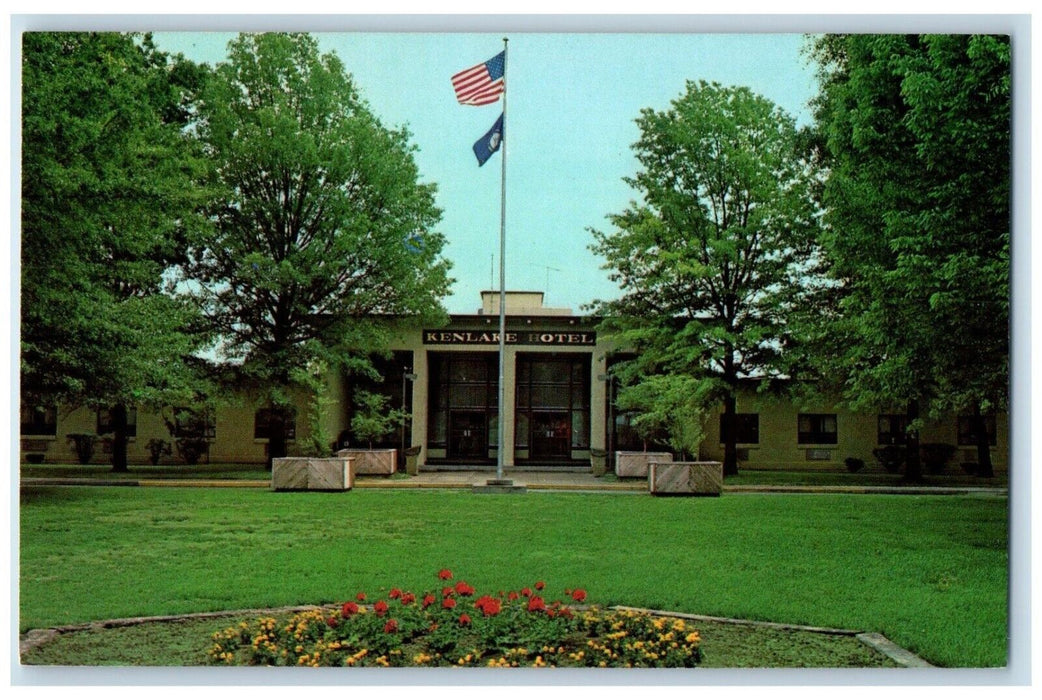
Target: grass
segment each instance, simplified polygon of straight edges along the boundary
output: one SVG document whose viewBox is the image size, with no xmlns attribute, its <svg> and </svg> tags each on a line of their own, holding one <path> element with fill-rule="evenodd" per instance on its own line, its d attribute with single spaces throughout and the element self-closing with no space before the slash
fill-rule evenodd
<svg viewBox="0 0 1042 700">
<path fill-rule="evenodd" d="M 271 473 L 261 464 L 214 463 L 191 465 L 182 464 L 164 465 L 130 465 L 127 472 L 113 472 L 111 465 L 101 464 L 80 465 L 76 464 L 46 464 L 36 465 L 22 464 L 20 474 L 21 478 L 47 478 L 113 480 L 167 479 L 260 480 L 270 479 Z"/>
<path fill-rule="evenodd" d="M 212 633 L 235 625 L 241 617 L 222 617 L 146 623 L 130 626 L 68 632 L 22 656 L 23 663 L 33 665 L 87 666 L 201 666 L 206 664 L 206 649 L 212 645 Z M 896 663 L 852 637 L 711 622 L 693 622 L 688 625 L 699 630 L 701 636 L 702 668 L 894 668 Z"/>
<path fill-rule="evenodd" d="M 581 585 L 597 603 L 880 632 L 937 666 L 992 667 L 1006 665 L 1008 548 L 1007 499 L 980 497 L 750 494 L 710 499 L 658 499 L 640 495 L 537 493 L 520 496 L 492 496 L 451 491 L 409 492 L 372 490 L 343 493 L 280 493 L 249 489 L 127 489 L 99 487 L 26 487 L 21 495 L 20 630 L 122 617 L 338 602 L 363 589 L 372 592 L 395 586 L 421 591 L 435 587 L 434 572 L 447 566 L 480 590 L 498 590 L 542 578 L 551 592 Z"/>
<path fill-rule="evenodd" d="M 906 485 L 901 474 L 893 474 L 880 470 L 868 470 L 851 473 L 845 470 L 821 471 L 783 471 L 742 469 L 738 475 L 728 476 L 725 480 L 725 485 L 732 486 L 767 485 L 808 486 L 872 486 L 899 487 Z M 1003 473 L 989 479 L 950 471 L 942 474 L 924 474 L 921 481 L 918 485 L 944 487 L 1008 487 L 1008 476 Z"/>
</svg>

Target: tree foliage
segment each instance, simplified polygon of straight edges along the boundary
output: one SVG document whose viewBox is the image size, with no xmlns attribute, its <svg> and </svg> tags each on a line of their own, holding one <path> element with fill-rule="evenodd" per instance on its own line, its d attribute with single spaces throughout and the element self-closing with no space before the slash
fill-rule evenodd
<svg viewBox="0 0 1042 700">
<path fill-rule="evenodd" d="M 351 421 L 351 430 L 356 438 L 365 442 L 372 448 L 373 442 L 390 434 L 394 429 L 402 426 L 411 417 L 405 410 L 389 408 L 390 398 L 380 393 L 359 390 L 354 394 L 355 411 Z"/>
<path fill-rule="evenodd" d="M 120 33 L 27 33 L 23 36 L 21 369 L 22 399 L 35 404 L 68 404 L 113 409 L 115 428 L 113 462 L 115 469 L 126 469 L 126 415 L 128 407 L 184 400 L 194 388 L 192 355 L 201 341 L 191 328 L 197 312 L 184 296 L 174 294 L 168 283 L 172 267 L 184 261 L 188 239 L 204 226 L 198 215 L 200 163 L 192 141 L 184 131 L 189 95 L 199 73 L 189 64 L 158 52 L 147 38 Z"/>
<path fill-rule="evenodd" d="M 1008 398 L 1010 203 L 1010 46 L 1008 37 L 971 35 L 831 35 L 819 38 L 811 49 L 820 66 L 821 93 L 815 104 L 822 163 L 829 171 L 822 196 L 826 212 L 823 241 L 834 277 L 839 283 L 836 321 L 828 328 L 828 357 L 819 354 L 819 363 L 842 381 L 844 395 L 855 408 L 907 406 L 910 418 L 952 410 L 980 413 L 1006 408 Z M 910 456 L 915 460 L 915 420 L 910 421 Z M 980 454 L 984 470 L 991 473 L 985 444 Z"/>
<path fill-rule="evenodd" d="M 792 119 L 774 104 L 744 88 L 724 87 L 714 83 L 688 82 L 684 93 L 665 112 L 643 109 L 637 123 L 642 134 L 633 148 L 642 170 L 626 181 L 642 196 L 622 213 L 610 216 L 613 232 L 594 231 L 593 251 L 602 256 L 623 294 L 617 300 L 598 303 L 596 310 L 607 318 L 605 327 L 638 353 L 636 360 L 621 364 L 622 402 L 628 391 L 661 396 L 669 405 L 674 391 L 650 393 L 632 387 L 657 374 L 696 380 L 690 389 L 704 407 L 723 400 L 726 420 L 733 420 L 738 380 L 750 377 L 769 379 L 781 372 L 787 336 L 786 318 L 813 272 L 812 240 L 815 221 L 809 170 L 799 148 L 802 142 Z M 725 447 L 725 474 L 738 471 L 733 437 Z M 668 414 L 676 406 L 663 405 Z"/>
<path fill-rule="evenodd" d="M 199 105 L 199 130 L 218 175 L 221 195 L 213 201 L 217 232 L 197 253 L 190 273 L 199 283 L 225 357 L 237 363 L 237 379 L 257 385 L 276 415 L 289 404 L 292 387 L 315 388 L 317 366 L 334 370 L 366 364 L 365 356 L 386 345 L 385 321 L 393 317 L 440 317 L 440 299 L 449 291 L 448 264 L 441 256 L 443 237 L 433 230 L 441 215 L 434 203 L 434 185 L 420 183 L 407 130 L 385 128 L 362 99 L 340 60 L 331 54 L 320 54 L 314 37 L 294 34 L 243 34 L 229 44 L 229 60 L 217 66 Z M 286 447 L 274 425 L 269 456 L 282 456 Z"/>
</svg>

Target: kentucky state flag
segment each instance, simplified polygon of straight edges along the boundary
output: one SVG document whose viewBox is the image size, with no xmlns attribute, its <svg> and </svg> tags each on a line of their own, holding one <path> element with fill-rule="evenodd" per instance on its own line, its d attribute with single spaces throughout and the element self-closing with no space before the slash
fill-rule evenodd
<svg viewBox="0 0 1042 700">
<path fill-rule="evenodd" d="M 474 144 L 473 149 L 478 161 L 480 167 L 499 149 L 504 137 L 504 116 L 501 114 L 491 129 L 480 139 Z"/>
</svg>

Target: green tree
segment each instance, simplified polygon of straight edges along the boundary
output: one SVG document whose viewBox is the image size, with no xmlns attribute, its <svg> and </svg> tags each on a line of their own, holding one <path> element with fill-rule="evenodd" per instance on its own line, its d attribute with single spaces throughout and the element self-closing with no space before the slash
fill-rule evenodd
<svg viewBox="0 0 1042 700">
<path fill-rule="evenodd" d="M 887 408 L 902 401 L 909 417 L 906 478 L 920 477 L 917 433 L 920 415 L 966 409 L 976 416 L 980 473 L 992 474 L 983 414 L 1008 406 L 1010 191 L 1010 49 L 1008 37 L 961 35 L 830 35 L 817 39 L 811 50 L 820 67 L 821 92 L 815 104 L 821 159 L 828 173 L 821 199 L 826 209 L 823 244 L 838 286 L 832 335 L 831 367 L 849 403 L 856 408 Z"/>
<path fill-rule="evenodd" d="M 695 379 L 689 390 L 705 406 L 723 401 L 724 419 L 733 425 L 739 381 L 750 376 L 768 380 L 781 373 L 787 333 L 786 318 L 814 271 L 811 247 L 815 222 L 809 179 L 811 174 L 798 148 L 802 142 L 792 119 L 774 104 L 745 88 L 689 81 L 685 92 L 664 112 L 643 109 L 637 123 L 642 134 L 633 148 L 642 169 L 626 181 L 642 195 L 625 212 L 608 217 L 616 230 L 608 233 L 594 231 L 593 251 L 605 258 L 611 277 L 622 288 L 621 298 L 596 304 L 596 311 L 606 317 L 604 328 L 638 353 L 635 360 L 620 364 L 621 402 L 627 403 L 626 392 L 647 393 L 634 386 L 655 375 Z M 725 445 L 724 474 L 737 474 L 736 429 Z M 675 410 L 674 391 L 663 392 L 665 414 Z"/>
<path fill-rule="evenodd" d="M 127 410 L 138 404 L 157 406 L 191 395 L 195 387 L 193 354 L 202 341 L 193 325 L 197 309 L 169 285 L 174 266 L 183 262 L 188 239 L 204 226 L 197 213 L 202 162 L 184 126 L 198 71 L 190 64 L 158 52 L 147 37 L 115 33 L 32 33 L 23 34 L 21 367 L 22 399 L 31 403 L 80 405 L 111 410 L 114 430 L 112 460 L 114 470 L 126 470 Z"/>
<path fill-rule="evenodd" d="M 340 370 L 367 366 L 366 356 L 387 345 L 387 320 L 397 317 L 442 317 L 440 299 L 449 292 L 448 262 L 441 257 L 443 237 L 433 230 L 441 215 L 434 203 L 434 185 L 420 183 L 407 130 L 385 128 L 364 102 L 339 59 L 334 54 L 320 54 L 315 39 L 307 34 L 242 34 L 229 44 L 229 60 L 217 66 L 201 103 L 199 128 L 224 188 L 213 209 L 217 233 L 197 253 L 192 275 L 200 284 L 209 315 L 223 341 L 222 353 L 238 367 L 238 381 L 253 386 L 272 411 L 269 458 L 286 455 L 284 420 L 294 388 L 313 393 L 323 379 L 315 369 Z"/>
<path fill-rule="evenodd" d="M 389 435 L 394 429 L 402 426 L 410 417 L 408 413 L 403 410 L 389 408 L 390 398 L 382 394 L 360 390 L 355 393 L 355 412 L 351 420 L 351 428 L 354 435 L 357 439 L 366 442 L 371 450 L 374 441 Z"/>
</svg>

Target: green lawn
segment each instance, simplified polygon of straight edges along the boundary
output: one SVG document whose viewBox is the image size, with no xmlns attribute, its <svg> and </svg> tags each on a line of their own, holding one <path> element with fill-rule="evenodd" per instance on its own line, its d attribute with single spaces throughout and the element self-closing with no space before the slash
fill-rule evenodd
<svg viewBox="0 0 1042 700">
<path fill-rule="evenodd" d="M 995 497 L 733 494 L 716 499 L 653 498 L 645 495 L 539 493 L 494 496 L 448 491 L 359 491 L 344 493 L 278 493 L 256 489 L 141 489 L 60 487 L 23 489 L 21 500 L 20 629 L 119 617 L 343 601 L 361 590 L 377 595 L 394 586 L 419 591 L 437 588 L 435 573 L 446 566 L 480 590 L 511 589 L 545 579 L 548 593 L 560 595 L 566 587 L 585 587 L 595 603 L 631 605 L 713 615 L 876 631 L 940 666 L 976 667 L 1005 665 L 1008 557 L 1007 500 Z"/>
<path fill-rule="evenodd" d="M 259 480 L 270 479 L 271 474 L 263 464 L 248 464 L 222 463 L 189 465 L 183 464 L 159 465 L 130 465 L 126 472 L 113 472 L 111 465 L 99 464 L 80 465 L 76 464 L 52 464 L 32 465 L 22 463 L 20 472 L 21 478 L 47 478 L 113 480 L 172 479 Z"/>
</svg>

